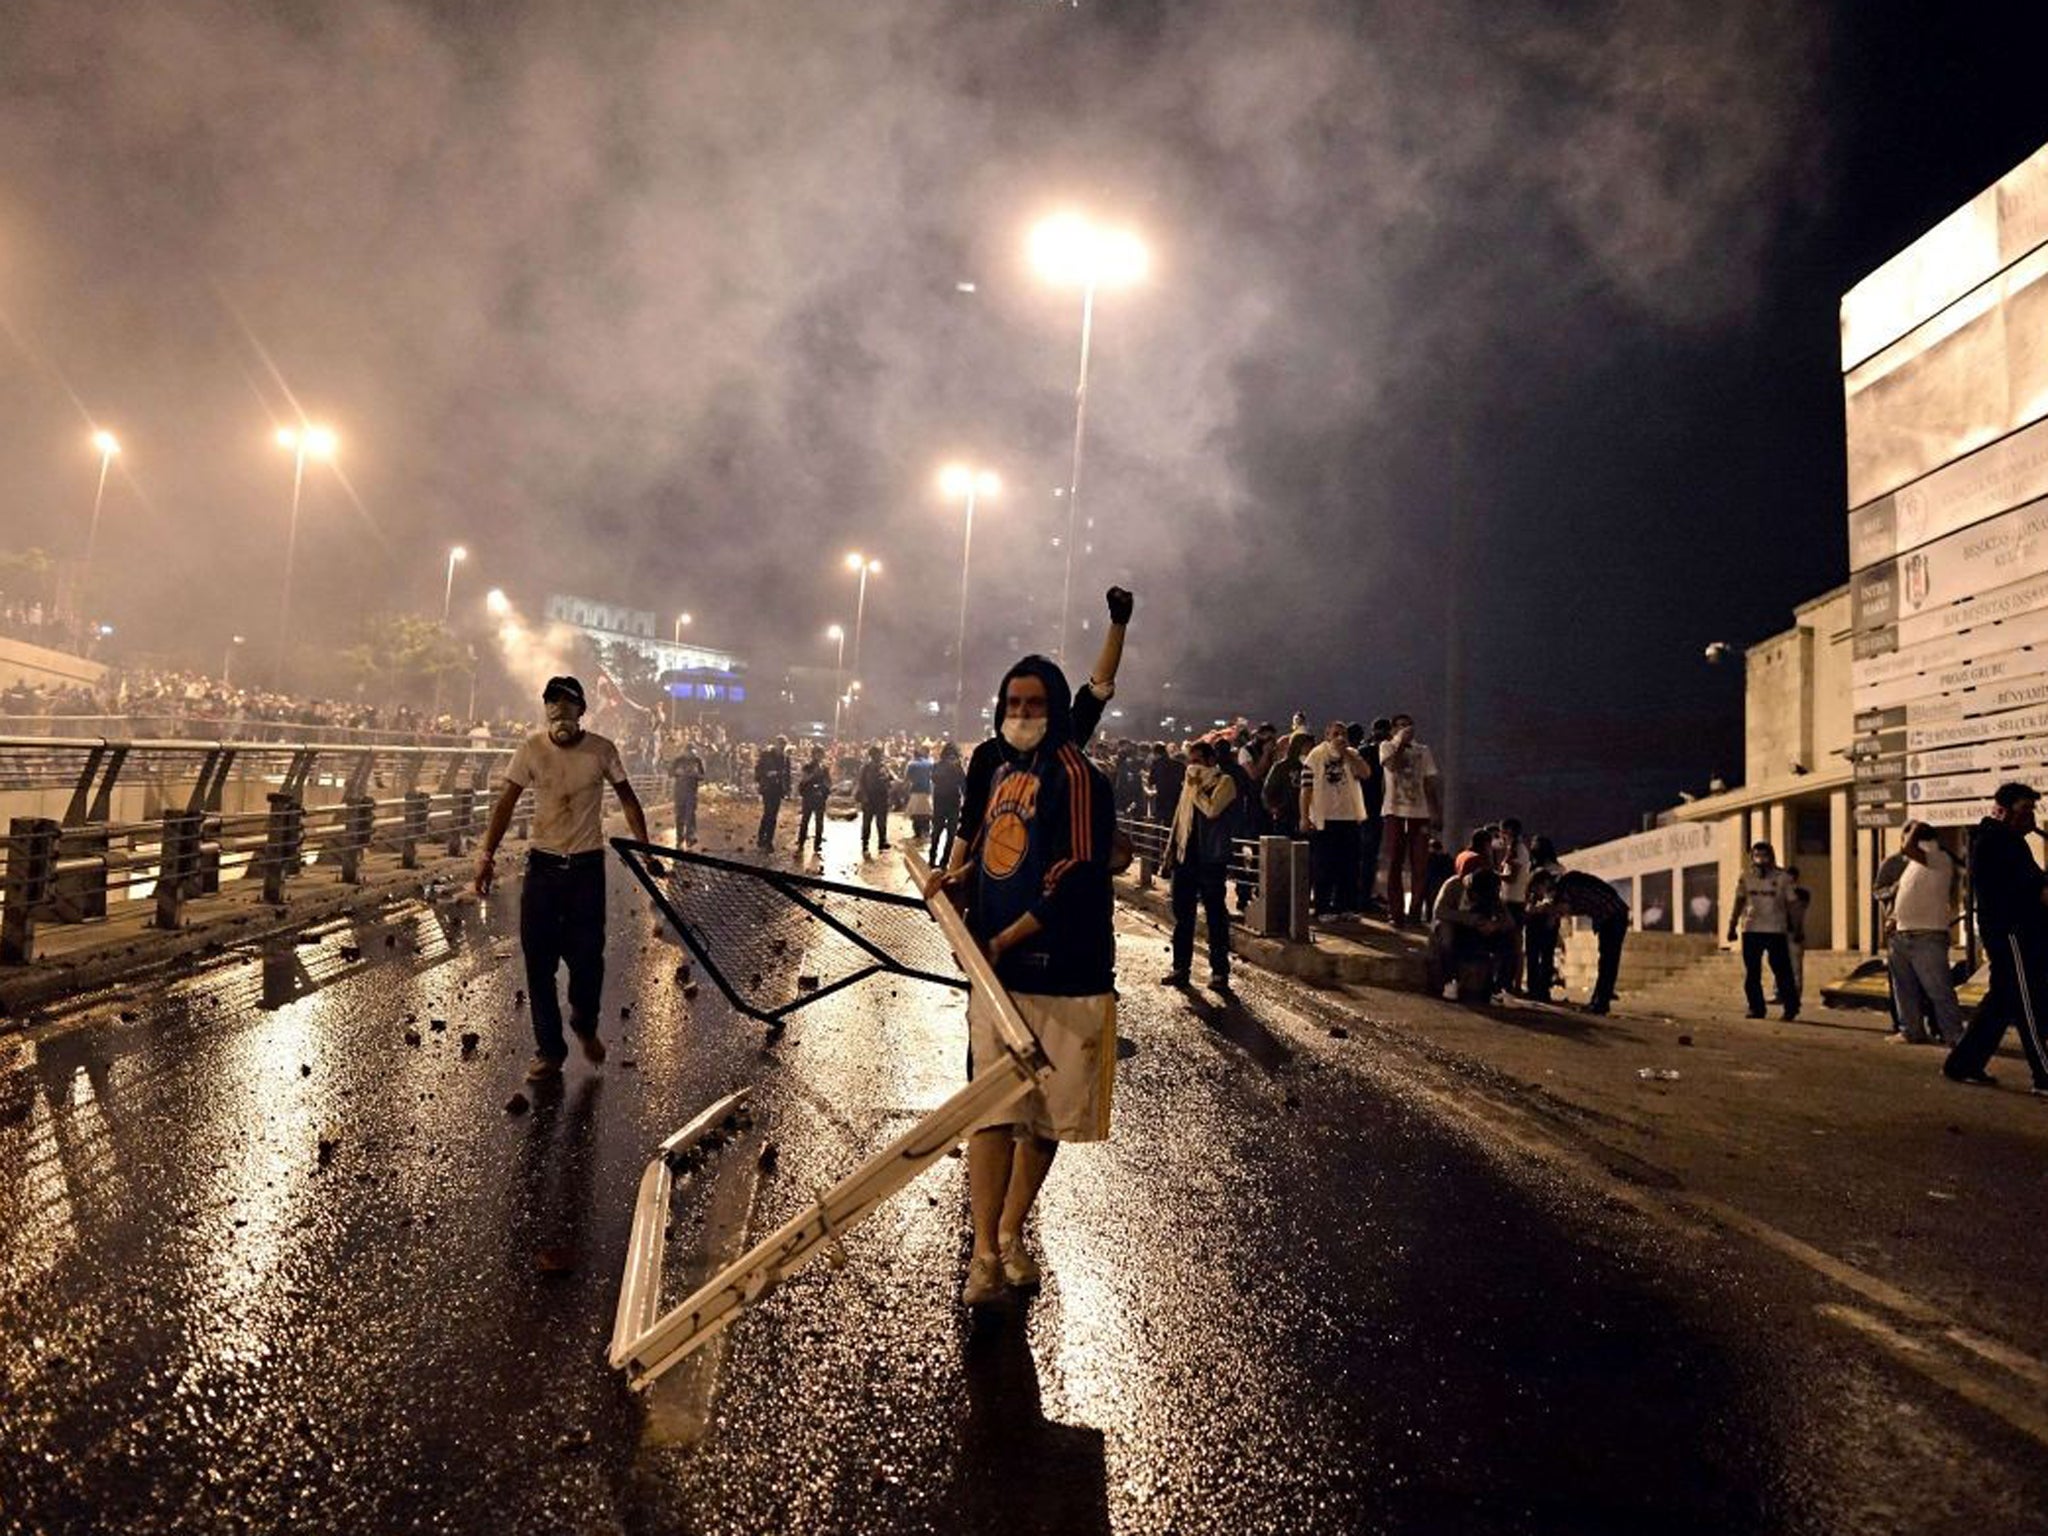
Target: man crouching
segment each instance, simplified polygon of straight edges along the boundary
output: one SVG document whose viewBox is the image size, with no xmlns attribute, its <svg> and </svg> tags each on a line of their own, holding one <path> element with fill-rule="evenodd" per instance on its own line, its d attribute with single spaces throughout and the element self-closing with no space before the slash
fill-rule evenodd
<svg viewBox="0 0 2048 1536">
<path fill-rule="evenodd" d="M 945 879 L 949 886 L 972 880 L 967 920 L 1024 1021 L 1038 1039 L 1053 1071 L 1041 1085 L 974 1131 L 967 1150 L 974 1249 L 961 1299 L 972 1308 L 1001 1301 L 1006 1284 L 1024 1289 L 1038 1284 L 1040 1270 L 1023 1243 L 1025 1222 L 1061 1142 L 1098 1141 L 1108 1135 L 1115 1066 L 1114 941 L 1109 861 L 1115 825 L 1111 785 L 1073 742 L 1068 684 L 1052 661 L 1029 655 L 1004 675 L 995 718 L 1003 753 L 968 866 Z M 970 1071 L 995 1058 L 1002 1048 L 991 1018 L 970 1006 Z"/>
</svg>

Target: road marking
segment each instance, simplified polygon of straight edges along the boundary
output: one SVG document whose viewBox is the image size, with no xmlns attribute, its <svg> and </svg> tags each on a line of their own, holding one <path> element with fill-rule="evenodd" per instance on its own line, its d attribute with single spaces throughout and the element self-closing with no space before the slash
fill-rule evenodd
<svg viewBox="0 0 2048 1536">
<path fill-rule="evenodd" d="M 2048 1446 L 2048 1414 L 2039 1403 L 2020 1398 L 1992 1382 L 1970 1364 L 1948 1358 L 1923 1341 L 1897 1331 L 1882 1320 L 1856 1308 L 1834 1303 L 1821 1303 L 1814 1308 L 1818 1314 L 1852 1330 L 1882 1348 L 1921 1375 L 2000 1418 L 2041 1443 Z"/>
</svg>

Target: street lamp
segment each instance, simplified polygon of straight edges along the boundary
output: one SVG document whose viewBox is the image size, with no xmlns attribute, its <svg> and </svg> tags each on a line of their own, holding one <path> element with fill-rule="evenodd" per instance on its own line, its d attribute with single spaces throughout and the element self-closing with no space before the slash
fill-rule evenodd
<svg viewBox="0 0 2048 1536">
<path fill-rule="evenodd" d="M 833 728 L 833 741 L 836 748 L 840 739 L 841 708 L 844 691 L 844 673 L 846 632 L 842 626 L 836 623 L 829 626 L 824 637 L 837 644 L 837 658 L 835 664 L 835 704 Z"/>
<path fill-rule="evenodd" d="M 1085 413 L 1094 301 L 1098 287 L 1126 287 L 1144 278 L 1150 256 L 1143 242 L 1130 230 L 1102 228 L 1071 212 L 1043 220 L 1031 233 L 1030 256 L 1042 279 L 1059 286 L 1083 289 L 1078 385 L 1072 463 L 1067 495 L 1068 522 L 1058 658 L 1064 665 L 1067 650 L 1079 486 L 1085 431 Z"/>
<path fill-rule="evenodd" d="M 969 567 L 973 519 L 978 497 L 994 496 L 1000 490 L 1000 481 L 992 471 L 954 463 L 941 471 L 939 486 L 948 499 L 964 499 L 965 511 L 961 585 L 956 650 L 956 685 L 953 721 L 953 738 L 957 743 L 963 739 L 964 678 L 964 643 L 969 585 Z"/>
<path fill-rule="evenodd" d="M 511 612 L 511 603 L 506 593 L 501 588 L 493 588 L 486 595 L 486 608 L 490 615 L 496 618 L 505 618 Z"/>
<path fill-rule="evenodd" d="M 121 445 L 111 432 L 101 429 L 93 431 L 91 442 L 101 457 L 76 601 L 79 610 L 77 621 L 81 631 L 85 622 L 97 530 L 111 463 L 121 452 Z"/>
<path fill-rule="evenodd" d="M 287 671 L 289 626 L 297 528 L 306 462 L 310 459 L 321 462 L 331 461 L 337 445 L 335 433 L 324 425 L 306 424 L 297 428 L 286 426 L 277 428 L 275 443 L 293 453 L 294 469 L 286 558 L 280 612 L 276 689 L 281 693 L 285 691 Z"/>
<path fill-rule="evenodd" d="M 675 643 L 680 645 L 682 641 L 683 629 L 693 623 L 693 616 L 687 611 L 678 615 L 675 623 L 674 636 Z"/>
<path fill-rule="evenodd" d="M 853 634 L 853 669 L 857 675 L 861 669 L 861 645 L 864 617 L 865 592 L 869 574 L 879 574 L 882 568 L 880 560 L 868 558 L 856 551 L 847 553 L 844 562 L 847 569 L 858 573 L 859 579 L 856 612 L 856 621 Z M 850 695 L 848 709 L 849 722 L 852 717 L 853 700 Z M 853 689 L 859 690 L 857 682 Z"/>
<path fill-rule="evenodd" d="M 235 648 L 245 644 L 245 637 L 239 634 L 231 635 L 224 653 L 222 680 L 224 690 L 231 686 L 231 666 Z"/>
</svg>

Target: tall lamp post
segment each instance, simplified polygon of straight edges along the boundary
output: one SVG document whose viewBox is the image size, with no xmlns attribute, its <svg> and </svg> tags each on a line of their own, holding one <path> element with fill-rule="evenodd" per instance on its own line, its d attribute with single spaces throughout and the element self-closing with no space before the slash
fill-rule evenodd
<svg viewBox="0 0 2048 1536">
<path fill-rule="evenodd" d="M 446 569 L 446 579 L 444 587 L 444 603 L 441 623 L 444 633 L 449 630 L 452 604 L 452 587 L 457 564 L 467 558 L 468 552 L 464 546 L 457 545 L 450 547 Z M 437 664 L 434 674 L 434 686 L 431 716 L 438 721 L 444 685 L 444 672 Z"/>
<path fill-rule="evenodd" d="M 97 529 L 112 460 L 121 453 L 121 445 L 111 432 L 101 429 L 92 433 L 92 442 L 100 457 L 100 462 L 76 600 L 78 611 L 76 618 L 79 635 L 83 635 L 86 622 Z"/>
<path fill-rule="evenodd" d="M 850 552 L 843 561 L 847 569 L 858 573 L 859 580 L 853 641 L 853 669 L 855 676 L 853 688 L 848 697 L 847 718 L 850 728 L 854 717 L 854 693 L 858 693 L 861 668 L 861 642 L 864 618 L 865 591 L 869 575 L 879 573 L 882 567 L 879 559 L 868 558 L 859 552 Z"/>
<path fill-rule="evenodd" d="M 684 629 L 693 623 L 693 616 L 686 611 L 679 614 L 675 622 L 674 631 L 674 642 L 679 646 L 682 642 Z"/>
<path fill-rule="evenodd" d="M 297 527 L 307 460 L 326 462 L 332 459 L 337 444 L 334 431 L 324 426 L 307 424 L 299 427 L 280 427 L 274 436 L 278 445 L 292 452 L 294 468 L 287 547 L 280 612 L 276 689 L 281 693 L 285 691 L 288 668 L 289 629 Z"/>
<path fill-rule="evenodd" d="M 837 657 L 835 665 L 835 679 L 833 741 L 835 748 L 840 744 L 841 712 L 844 695 L 844 673 L 846 632 L 843 626 L 835 623 L 828 627 L 825 637 L 837 644 Z"/>
<path fill-rule="evenodd" d="M 233 634 L 224 652 L 222 683 L 224 689 L 231 687 L 231 671 L 232 659 L 236 648 L 245 644 L 245 637 L 239 634 Z"/>
<path fill-rule="evenodd" d="M 965 511 L 960 599 L 956 643 L 956 685 L 953 718 L 953 738 L 956 743 L 963 740 L 964 678 L 964 649 L 973 520 L 978 498 L 996 495 L 1000 488 L 1000 481 L 992 471 L 955 463 L 941 471 L 940 484 L 943 494 L 950 499 L 964 499 Z"/>
<path fill-rule="evenodd" d="M 1076 544 L 1078 495 L 1083 454 L 1093 309 L 1098 287 L 1125 287 L 1143 278 L 1150 259 L 1144 243 L 1130 230 L 1101 228 L 1076 214 L 1064 213 L 1042 221 L 1032 232 L 1029 252 L 1042 278 L 1059 286 L 1080 287 L 1083 295 L 1072 465 L 1066 500 L 1068 513 L 1058 658 L 1064 666 L 1068 649 L 1074 552 Z"/>
</svg>

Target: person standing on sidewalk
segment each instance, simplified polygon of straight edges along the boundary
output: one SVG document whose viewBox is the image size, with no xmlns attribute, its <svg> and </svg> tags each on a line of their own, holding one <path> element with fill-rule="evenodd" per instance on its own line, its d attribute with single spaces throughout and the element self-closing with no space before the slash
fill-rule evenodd
<svg viewBox="0 0 2048 1536">
<path fill-rule="evenodd" d="M 542 694 L 548 729 L 529 736 L 514 753 L 479 851 L 475 885 L 478 896 L 488 895 L 495 880 L 495 852 L 509 829 L 520 794 L 532 788 L 535 804 L 520 910 L 520 936 L 537 1051 L 526 1076 L 532 1083 L 559 1077 L 567 1052 L 556 971 L 567 962 L 570 1033 L 576 1034 L 586 1060 L 602 1064 L 607 1052 L 598 1034 L 605 958 L 606 903 L 602 817 L 604 785 L 612 785 L 635 840 L 649 842 L 645 815 L 614 742 L 581 728 L 586 696 L 577 678 L 551 677 Z"/>
<path fill-rule="evenodd" d="M 1178 987 L 1188 986 L 1193 956 L 1196 911 L 1198 904 L 1206 917 L 1210 988 L 1225 992 L 1229 990 L 1230 940 L 1225 884 L 1232 849 L 1233 811 L 1238 797 L 1236 778 L 1217 763 L 1217 753 L 1230 751 L 1229 745 L 1197 740 L 1192 746 L 1180 804 L 1175 811 L 1165 856 L 1174 922 L 1171 941 L 1172 967 L 1163 984 Z"/>
<path fill-rule="evenodd" d="M 1985 1069 L 2009 1025 L 2017 1024 L 2036 1096 L 2048 1096 L 2048 1050 L 2042 1042 L 2043 1009 L 2048 1003 L 2048 881 L 2024 839 L 2035 830 L 2038 793 L 2026 784 L 2006 783 L 1996 791 L 1992 813 L 1978 823 L 1968 859 L 1977 923 L 1991 967 L 1990 988 L 1959 1043 L 1948 1054 L 1942 1070 L 1951 1081 L 1983 1086 L 1994 1081 Z"/>
<path fill-rule="evenodd" d="M 1409 920 L 1430 921 L 1436 892 L 1426 889 L 1430 836 L 1443 833 L 1440 772 L 1430 748 L 1415 741 L 1413 717 L 1405 713 L 1392 716 L 1390 733 L 1378 750 L 1385 772 L 1385 812 L 1389 845 L 1387 894 L 1390 918 L 1397 926 Z M 1415 885 L 1412 909 L 1404 902 L 1403 879 L 1404 871 Z"/>
<path fill-rule="evenodd" d="M 756 834 L 756 847 L 765 850 L 773 849 L 780 804 L 790 791 L 792 776 L 787 737 L 778 736 L 772 746 L 761 752 L 754 765 L 754 780 L 762 800 L 762 811 Z"/>
<path fill-rule="evenodd" d="M 1312 875 L 1311 912 L 1323 920 L 1360 912 L 1360 829 L 1365 816 L 1362 783 L 1370 774 L 1364 760 L 1350 744 L 1345 721 L 1330 720 L 1323 741 L 1305 755 L 1301 781 L 1300 820 L 1309 830 Z"/>
<path fill-rule="evenodd" d="M 871 836 L 879 832 L 879 850 L 886 851 L 890 849 L 888 820 L 894 781 L 884 760 L 881 745 L 869 747 L 857 781 L 857 794 L 860 804 L 860 839 L 863 858 L 868 856 Z"/>
<path fill-rule="evenodd" d="M 1933 827 L 1915 820 L 1904 828 L 1901 862 L 1889 904 L 1887 960 L 1900 1032 L 1889 1038 L 1917 1044 L 1929 1043 L 1929 1021 L 1941 1042 L 1953 1049 L 1964 1035 L 1961 1014 L 1950 969 L 1949 954 L 1959 868 Z"/>
<path fill-rule="evenodd" d="M 933 814 L 927 862 L 932 869 L 945 868 L 955 838 L 958 834 L 966 775 L 957 743 L 949 740 L 943 746 L 932 772 L 932 796 Z"/>
</svg>

